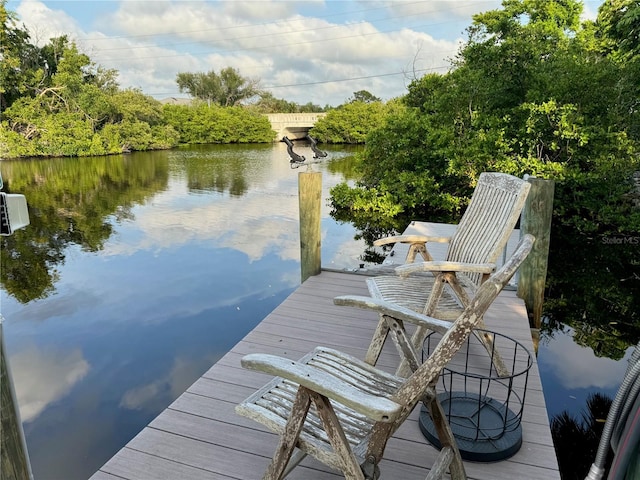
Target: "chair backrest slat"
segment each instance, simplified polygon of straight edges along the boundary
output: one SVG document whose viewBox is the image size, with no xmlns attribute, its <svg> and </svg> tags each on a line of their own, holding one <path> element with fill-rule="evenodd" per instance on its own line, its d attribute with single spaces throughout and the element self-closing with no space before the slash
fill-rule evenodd
<svg viewBox="0 0 640 480">
<path fill-rule="evenodd" d="M 495 263 L 504 249 L 520 215 L 530 187 L 529 182 L 507 174 L 501 173 L 483 172 L 480 176 L 472 197 L 471 201 L 458 225 L 450 243 L 446 260 L 454 262 L 485 263 Z M 471 274 L 467 276 L 473 284 L 479 285 L 481 281 L 481 274 Z"/>
</svg>

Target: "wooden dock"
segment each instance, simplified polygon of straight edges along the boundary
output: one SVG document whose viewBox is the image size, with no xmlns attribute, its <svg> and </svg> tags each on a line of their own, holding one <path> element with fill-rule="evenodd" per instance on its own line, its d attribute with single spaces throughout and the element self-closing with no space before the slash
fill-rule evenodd
<svg viewBox="0 0 640 480">
<path fill-rule="evenodd" d="M 324 270 L 320 275 L 310 278 L 270 314 L 251 332 L 99 470 L 90 480 L 221 479 L 257 479 L 261 477 L 275 449 L 277 438 L 260 425 L 234 413 L 235 405 L 269 380 L 268 376 L 241 369 L 240 358 L 247 353 L 270 353 L 297 359 L 318 345 L 332 347 L 362 358 L 378 321 L 375 313 L 353 308 L 334 306 L 334 296 L 349 294 L 367 295 L 364 275 Z M 560 480 L 538 369 L 534 359 L 525 400 L 523 423 L 523 446 L 511 459 L 493 463 L 464 462 L 469 478 L 480 480 Z M 423 479 L 436 456 L 436 450 L 425 440 L 418 426 L 419 413 L 417 409 L 389 443 L 381 467 L 382 477 L 389 479 Z M 488 327 L 516 339 L 533 352 L 530 330 L 523 302 L 511 291 L 503 291 L 484 318 Z M 287 479 L 335 479 L 341 476 L 308 457 Z M 390 368 L 397 364 L 397 355 L 391 347 L 382 354 L 380 364 Z"/>
</svg>

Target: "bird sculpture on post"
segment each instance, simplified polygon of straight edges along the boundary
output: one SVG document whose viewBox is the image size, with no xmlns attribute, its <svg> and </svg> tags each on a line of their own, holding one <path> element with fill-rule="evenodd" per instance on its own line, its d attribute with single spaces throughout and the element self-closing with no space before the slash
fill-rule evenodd
<svg viewBox="0 0 640 480">
<path fill-rule="evenodd" d="M 293 142 L 286 136 L 284 136 L 283 139 L 287 146 L 287 150 L 290 157 L 290 162 L 291 164 L 298 163 L 302 163 L 306 161 L 305 157 L 298 154 L 293 151 Z"/>
<path fill-rule="evenodd" d="M 317 148 L 317 142 L 314 138 L 307 134 L 307 137 L 311 143 L 311 148 L 314 153 L 314 158 L 323 158 L 327 156 L 327 152 L 322 151 Z"/>
</svg>

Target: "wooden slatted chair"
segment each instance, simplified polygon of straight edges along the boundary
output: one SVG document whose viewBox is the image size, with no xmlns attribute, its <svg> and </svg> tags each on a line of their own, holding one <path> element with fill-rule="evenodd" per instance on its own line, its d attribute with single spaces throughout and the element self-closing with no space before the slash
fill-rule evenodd
<svg viewBox="0 0 640 480">
<path fill-rule="evenodd" d="M 470 202 L 452 237 L 432 237 L 416 235 L 390 237 L 376 241 L 376 246 L 394 243 L 409 243 L 409 248 L 405 264 L 396 268 L 396 275 L 382 275 L 367 279 L 369 294 L 374 298 L 405 307 L 432 317 L 451 321 L 458 317 L 475 291 L 495 269 L 518 220 L 530 188 L 529 182 L 507 174 L 484 172 L 480 176 Z M 375 366 L 389 332 L 386 321 L 381 317 L 376 334 L 364 360 Z M 434 261 L 427 248 L 428 242 L 449 242 L 449 247 L 444 261 Z M 428 332 L 427 328 L 420 328 L 415 331 L 411 341 L 415 349 L 420 348 Z M 404 376 L 409 372 L 405 361 L 399 368 L 397 373 Z M 499 372 L 507 373 L 497 356 L 497 368 Z M 483 341 L 490 350 L 491 340 L 488 336 Z M 424 262 L 413 263 L 419 253 Z"/>
<path fill-rule="evenodd" d="M 435 385 L 442 370 L 464 343 L 480 319 L 531 249 L 534 238 L 527 234 L 509 260 L 478 289 L 477 293 L 451 327 L 447 326 L 440 342 L 427 360 L 419 363 L 415 359 L 410 362 L 415 370 L 408 378 L 392 375 L 351 356 L 329 348 L 319 347 L 298 361 L 267 354 L 247 354 L 240 363 L 245 368 L 278 376 L 235 408 L 238 414 L 258 421 L 280 436 L 275 454 L 264 475 L 264 479 L 282 479 L 308 454 L 334 469 L 341 471 L 347 479 L 377 479 L 380 474 L 378 464 L 382 459 L 387 441 L 407 418 L 416 405 L 422 400 L 428 407 L 443 447 L 427 479 L 441 478 L 448 468 L 453 480 L 466 479 L 465 469 L 445 415 L 435 393 Z M 440 329 L 440 321 L 410 311 L 414 323 Z"/>
</svg>

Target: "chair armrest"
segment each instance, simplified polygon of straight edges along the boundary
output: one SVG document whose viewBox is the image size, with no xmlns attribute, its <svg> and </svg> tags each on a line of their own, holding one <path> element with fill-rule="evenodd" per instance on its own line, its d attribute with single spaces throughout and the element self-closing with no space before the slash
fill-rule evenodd
<svg viewBox="0 0 640 480">
<path fill-rule="evenodd" d="M 459 262 L 435 261 L 430 262 L 422 262 L 402 265 L 395 268 L 395 272 L 401 276 L 407 276 L 413 273 L 424 272 L 459 272 L 476 273 L 491 274 L 496 268 L 496 263 L 489 263 L 479 264 Z"/>
<path fill-rule="evenodd" d="M 446 243 L 450 241 L 451 237 L 438 237 L 434 236 L 412 235 L 401 235 L 399 236 L 392 236 L 379 239 L 373 242 L 373 246 L 381 246 L 394 243 L 425 243 L 429 242 Z"/>
<path fill-rule="evenodd" d="M 269 354 L 248 354 L 241 359 L 241 367 L 274 375 L 296 383 L 349 407 L 361 414 L 365 415 L 375 421 L 390 422 L 395 420 L 402 409 L 401 405 L 383 396 L 370 395 L 355 388 L 350 384 L 318 368 L 296 361 Z"/>
<path fill-rule="evenodd" d="M 351 306 L 375 311 L 381 314 L 433 330 L 443 334 L 450 329 L 452 322 L 438 319 L 421 314 L 409 309 L 393 303 L 371 297 L 352 295 L 334 297 L 334 304 L 342 306 Z"/>
</svg>

